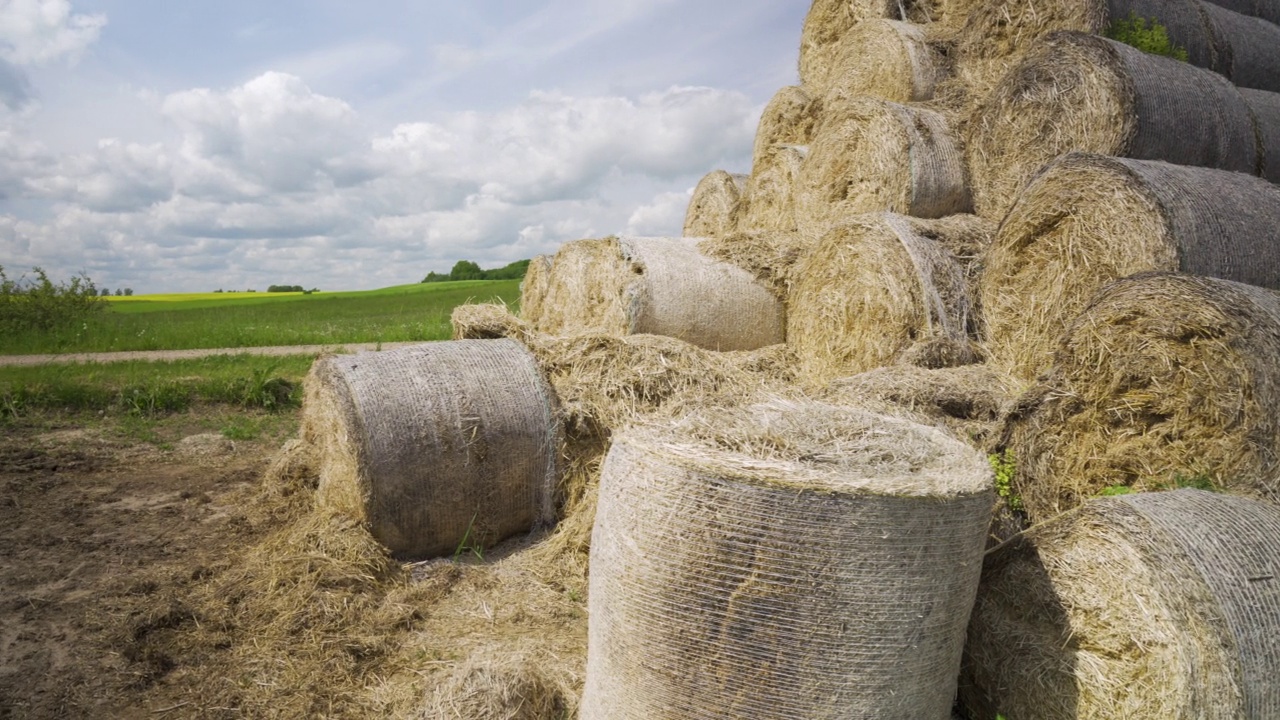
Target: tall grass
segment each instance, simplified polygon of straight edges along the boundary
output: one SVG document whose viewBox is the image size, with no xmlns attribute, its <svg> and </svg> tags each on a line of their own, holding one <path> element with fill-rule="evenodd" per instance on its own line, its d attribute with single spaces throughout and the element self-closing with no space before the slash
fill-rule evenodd
<svg viewBox="0 0 1280 720">
<path fill-rule="evenodd" d="M 496 299 L 512 304 L 518 302 L 519 280 L 473 281 L 409 285 L 364 292 L 303 294 L 293 293 L 246 293 L 188 296 L 146 296 L 112 299 L 106 312 L 70 327 L 7 334 L 0 339 L 0 354 L 18 354 L 180 349 L 417 341 L 448 339 L 451 335 L 450 315 L 456 305 Z"/>
</svg>

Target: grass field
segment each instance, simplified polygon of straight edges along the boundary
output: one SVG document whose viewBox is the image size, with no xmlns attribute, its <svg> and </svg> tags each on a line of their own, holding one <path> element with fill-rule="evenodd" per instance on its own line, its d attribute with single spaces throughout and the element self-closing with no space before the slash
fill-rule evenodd
<svg viewBox="0 0 1280 720">
<path fill-rule="evenodd" d="M 55 331 L 0 338 L 0 354 L 20 354 L 243 347 L 314 344 L 325 345 L 360 343 L 440 340 L 450 338 L 450 313 L 456 305 L 497 299 L 513 305 L 518 301 L 520 280 L 450 282 L 406 285 L 362 292 L 282 293 L 209 293 L 109 298 L 105 311 L 89 322 Z"/>
</svg>

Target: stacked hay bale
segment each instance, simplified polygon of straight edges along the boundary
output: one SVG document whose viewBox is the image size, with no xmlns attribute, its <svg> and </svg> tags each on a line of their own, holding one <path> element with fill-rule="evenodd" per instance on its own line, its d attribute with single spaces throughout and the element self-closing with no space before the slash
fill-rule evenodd
<svg viewBox="0 0 1280 720">
<path fill-rule="evenodd" d="M 324 357 L 316 361 L 307 380 L 304 424 L 322 443 L 318 502 L 367 523 L 374 536 L 401 559 L 416 559 L 451 554 L 464 542 L 487 546 L 555 519 L 554 490 L 558 476 L 559 424 L 554 397 L 530 352 L 514 340 L 467 340 L 419 345 L 390 351 Z"/>
<path fill-rule="evenodd" d="M 989 351 L 995 363 L 1029 381 L 1047 367 L 1057 338 L 1084 308 L 1095 292 L 1109 281 L 1147 270 L 1168 270 L 1228 279 L 1265 287 L 1280 288 L 1280 187 L 1248 175 L 1152 162 L 1071 153 L 1043 169 L 1024 190 L 1001 225 L 985 261 L 981 292 Z"/>
<path fill-rule="evenodd" d="M 891 20 L 869 20 L 854 27 L 841 38 L 833 50 L 832 63 L 823 77 L 814 79 L 812 86 L 821 88 L 824 104 L 837 106 L 852 99 L 863 97 L 875 97 L 899 103 L 922 102 L 933 98 L 936 87 L 946 74 L 946 62 L 938 48 L 931 43 L 923 26 Z"/>
<path fill-rule="evenodd" d="M 920 24 L 953 22 L 956 17 L 963 17 L 964 7 L 957 9 L 957 0 L 905 0 L 814 0 L 804 22 L 800 43 L 799 60 L 799 76 L 806 86 L 820 87 L 831 74 L 841 52 L 841 41 L 861 23 L 882 19 L 897 20 Z"/>
<path fill-rule="evenodd" d="M 591 551 L 587 678 L 580 718 L 861 717 L 950 718 L 965 624 L 976 587 L 984 536 L 994 499 L 984 458 L 933 429 L 862 411 L 823 404 L 774 401 L 734 411 L 703 411 L 676 423 L 635 426 L 616 438 L 605 465 Z"/>
<path fill-rule="evenodd" d="M 797 356 L 800 373 L 810 385 L 820 385 L 839 377 L 858 373 L 893 363 L 916 344 L 940 339 L 965 348 L 969 343 L 974 313 L 964 259 L 973 246 L 985 246 L 994 226 L 971 215 L 931 221 L 884 213 L 859 216 L 827 233 L 801 263 L 789 299 L 787 342 Z M 960 364 L 976 361 L 976 357 L 957 358 Z"/>
<path fill-rule="evenodd" d="M 619 238 L 577 241 L 565 244 L 555 257 L 543 312 L 536 326 L 540 331 L 557 335 L 588 331 L 619 335 L 646 333 L 671 336 L 712 350 L 751 350 L 783 342 L 785 330 L 784 310 L 777 298 L 741 268 L 701 255 L 693 238 Z"/>
<path fill-rule="evenodd" d="M 723 260 L 746 270 L 785 303 L 795 283 L 803 260 L 816 246 L 817 239 L 801 235 L 796 232 L 752 231 L 735 233 L 720 239 L 707 239 L 699 242 L 697 249 L 706 256 Z"/>
<path fill-rule="evenodd" d="M 1280 184 L 1280 93 L 1241 88 L 1241 95 L 1253 114 L 1257 126 L 1261 155 L 1265 161 L 1258 174 L 1273 183 Z"/>
<path fill-rule="evenodd" d="M 1009 420 L 1003 443 L 1017 460 L 1012 484 L 1032 522 L 1045 520 L 1109 488 L 1157 489 L 1192 482 L 1280 502 L 1280 421 L 1273 410 L 1280 399 L 1280 294 L 1249 285 L 1193 276 L 1153 273 L 1123 279 L 1104 289 L 1064 333 L 1042 386 L 1029 391 Z"/>
<path fill-rule="evenodd" d="M 1280 567 L 1280 509 L 1252 500 L 1192 490 L 1097 499 L 1075 511 L 1033 528 L 988 555 L 968 635 L 961 696 L 971 718 L 989 719 L 1001 714 L 1011 718 L 1262 718 L 1280 715 L 1280 710 Z"/>
<path fill-rule="evenodd" d="M 795 229 L 794 204 L 794 189 L 795 179 L 820 116 L 821 103 L 801 87 L 790 86 L 780 89 L 765 107 L 758 125 L 753 148 L 753 162 L 744 197 L 739 229 L 746 231 L 789 232 Z"/>
<path fill-rule="evenodd" d="M 1072 150 L 1259 174 L 1263 168 L 1253 114 L 1238 89 L 1219 76 L 1174 60 L 1150 55 L 1123 44 L 1083 33 L 1063 33 L 1050 36 L 999 84 L 977 110 L 970 125 L 967 153 L 973 180 L 974 203 L 978 214 L 1000 220 L 1024 185 L 1043 165 Z"/>
<path fill-rule="evenodd" d="M 553 259 L 548 255 L 540 255 L 532 258 L 520 285 L 520 317 L 527 323 L 536 324 L 541 316 L 547 292 Z"/>
<path fill-rule="evenodd" d="M 694 189 L 685 217 L 683 232 L 684 237 L 718 237 L 733 231 L 737 225 L 742 195 L 746 185 L 746 176 L 718 170 L 707 174 Z"/>
<path fill-rule="evenodd" d="M 1280 3 L 1275 0 L 1208 0 L 1213 4 L 1243 15 L 1261 18 L 1273 23 L 1280 24 Z"/>
</svg>

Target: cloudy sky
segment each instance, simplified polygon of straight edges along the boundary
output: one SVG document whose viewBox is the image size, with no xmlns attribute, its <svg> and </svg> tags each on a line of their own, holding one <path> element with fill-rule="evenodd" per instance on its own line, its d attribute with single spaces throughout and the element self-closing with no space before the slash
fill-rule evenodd
<svg viewBox="0 0 1280 720">
<path fill-rule="evenodd" d="M 0 0 L 0 263 L 12 277 L 38 265 L 62 279 L 82 270 L 101 286 L 134 288 L 139 294 L 298 284 L 325 289 L 361 289 L 413 282 L 465 258 L 492 267 L 553 250 L 563 241 L 612 233 L 678 234 L 691 187 L 712 168 L 746 172 L 758 112 L 779 87 L 796 82 L 796 56 L 806 0 L 417 0 L 352 2 L 331 0 Z"/>
</svg>

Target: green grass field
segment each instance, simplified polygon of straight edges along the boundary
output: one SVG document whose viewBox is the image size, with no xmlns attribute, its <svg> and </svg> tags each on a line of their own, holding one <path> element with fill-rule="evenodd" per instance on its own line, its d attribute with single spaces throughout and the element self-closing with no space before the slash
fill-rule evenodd
<svg viewBox="0 0 1280 720">
<path fill-rule="evenodd" d="M 209 293 L 108 298 L 106 310 L 87 323 L 54 331 L 0 338 L 0 354 L 22 354 L 247 347 L 442 340 L 451 337 L 450 314 L 456 305 L 498 299 L 514 306 L 518 301 L 520 280 L 450 282 L 406 285 L 361 292 L 283 293 Z"/>
</svg>

